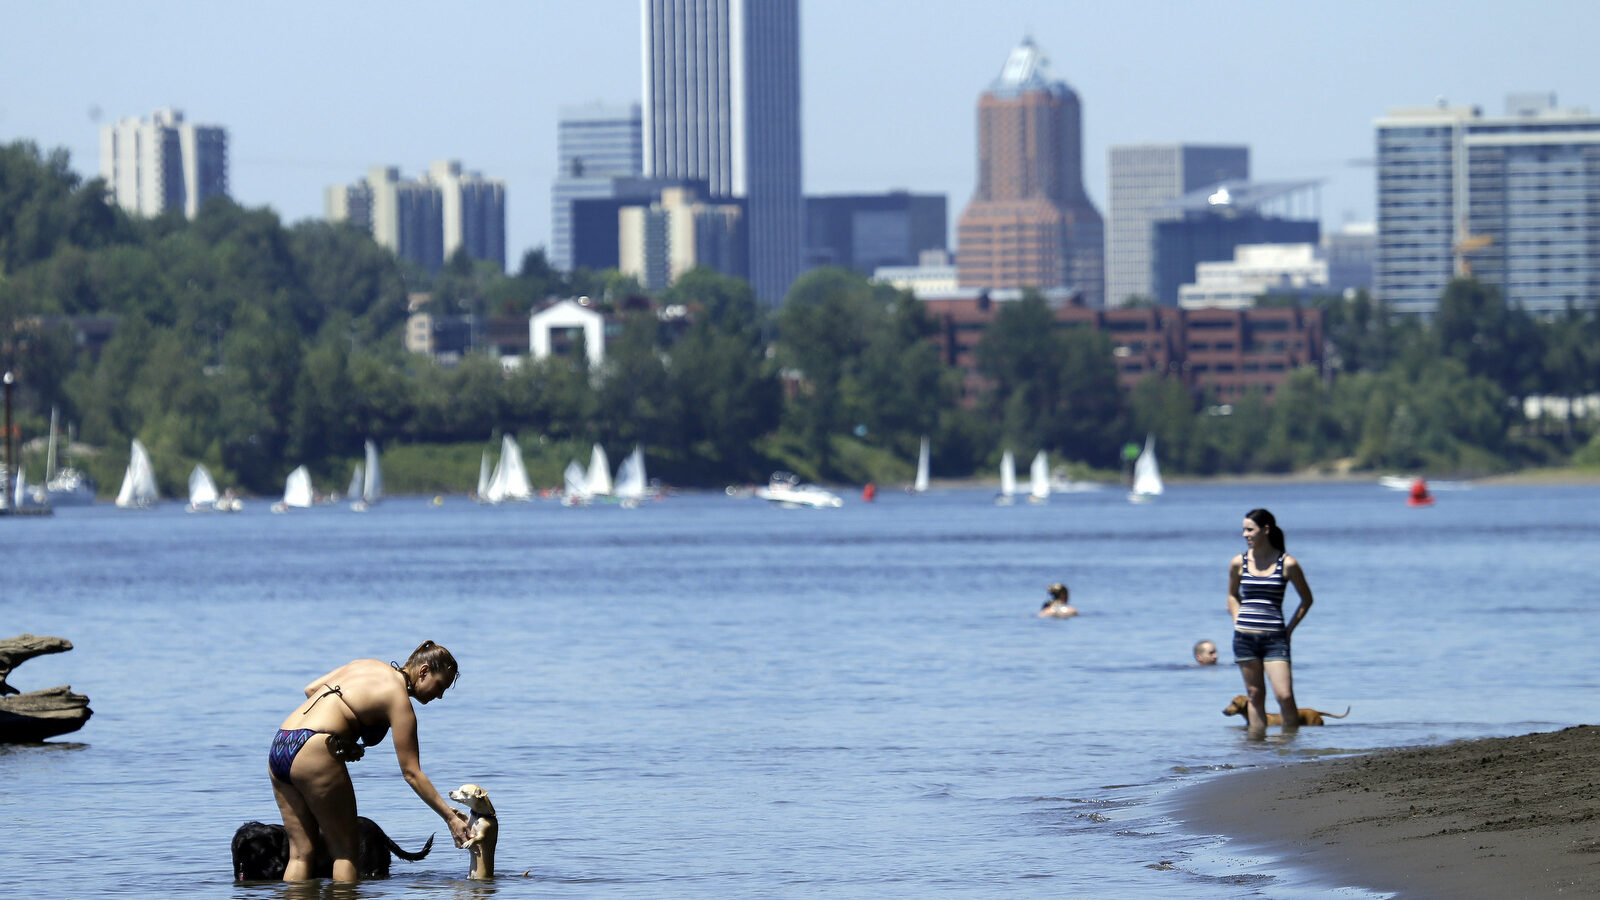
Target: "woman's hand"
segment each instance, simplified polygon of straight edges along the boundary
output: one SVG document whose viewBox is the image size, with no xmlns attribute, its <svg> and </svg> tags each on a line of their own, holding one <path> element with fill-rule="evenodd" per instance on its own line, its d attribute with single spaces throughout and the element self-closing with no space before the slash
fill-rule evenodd
<svg viewBox="0 0 1600 900">
<path fill-rule="evenodd" d="M 470 836 L 468 829 L 468 817 L 460 812 L 452 809 L 446 821 L 451 833 L 455 848 L 462 848 Z"/>
</svg>

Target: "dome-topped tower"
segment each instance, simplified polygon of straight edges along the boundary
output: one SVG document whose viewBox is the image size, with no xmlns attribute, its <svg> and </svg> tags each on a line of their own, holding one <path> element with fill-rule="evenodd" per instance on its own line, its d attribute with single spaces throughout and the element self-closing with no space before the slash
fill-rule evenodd
<svg viewBox="0 0 1600 900">
<path fill-rule="evenodd" d="M 1047 57 L 1031 38 L 1027 37 L 1009 55 L 998 76 L 978 102 L 978 179 L 973 198 L 959 219 L 957 262 L 962 287 L 1003 287 L 1070 288 L 1080 292 L 1086 304 L 1099 305 L 1103 291 L 1103 221 L 1085 192 L 1082 181 L 1080 105 L 1076 93 L 1062 81 L 1050 79 Z"/>
</svg>

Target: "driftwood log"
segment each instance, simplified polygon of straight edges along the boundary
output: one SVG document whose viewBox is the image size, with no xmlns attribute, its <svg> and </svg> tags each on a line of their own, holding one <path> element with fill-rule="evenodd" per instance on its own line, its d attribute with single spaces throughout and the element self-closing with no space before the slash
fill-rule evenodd
<svg viewBox="0 0 1600 900">
<path fill-rule="evenodd" d="M 60 638 L 25 634 L 14 638 L 0 640 L 0 743 L 31 743 L 78 730 L 86 723 L 92 714 L 86 696 L 74 693 L 65 685 L 44 690 L 22 693 L 5 681 L 14 669 L 23 662 L 36 656 L 72 650 L 71 642 Z"/>
</svg>

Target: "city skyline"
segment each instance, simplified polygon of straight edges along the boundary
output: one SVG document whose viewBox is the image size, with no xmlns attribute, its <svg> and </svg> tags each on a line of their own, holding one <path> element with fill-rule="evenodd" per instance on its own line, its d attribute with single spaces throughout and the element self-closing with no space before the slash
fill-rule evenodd
<svg viewBox="0 0 1600 900">
<path fill-rule="evenodd" d="M 1220 143 L 1249 145 L 1254 177 L 1324 179 L 1322 220 L 1329 229 L 1374 217 L 1374 123 L 1394 108 L 1449 102 L 1499 114 L 1508 94 L 1553 91 L 1562 105 L 1600 109 L 1600 62 L 1584 46 L 1600 7 L 1562 0 L 1531 4 L 1518 17 L 1539 40 L 1519 41 L 1486 3 L 1346 3 L 1319 9 L 1247 0 L 1210 5 L 1132 2 L 1109 8 L 1074 7 L 1042 0 L 993 0 L 976 16 L 966 3 L 887 0 L 859 9 L 840 0 L 802 0 L 800 8 L 804 193 L 808 195 L 903 190 L 944 194 L 953 212 L 972 199 L 976 146 L 974 105 L 1010 49 L 1030 35 L 1083 102 L 1085 188 L 1102 213 L 1108 208 L 1107 153 L 1113 144 Z M 98 174 L 98 126 L 167 106 L 230 131 L 230 194 L 244 206 L 271 206 L 288 223 L 321 216 L 322 189 L 382 163 L 417 172 L 437 158 L 458 158 L 507 185 L 507 264 L 514 270 L 525 250 L 550 244 L 549 198 L 556 171 L 557 109 L 594 101 L 616 106 L 640 101 L 638 0 L 606 0 L 575 7 L 553 2 L 465 4 L 448 26 L 472 30 L 472 41 L 452 41 L 429 5 L 357 2 L 328 7 L 293 1 L 269 7 L 160 3 L 133 21 L 102 0 L 62 4 L 7 2 L 0 75 L 14 88 L 0 103 L 0 141 L 27 140 L 71 152 L 73 169 L 87 178 Z M 251 35 L 250 41 L 215 41 L 218 34 Z"/>
</svg>

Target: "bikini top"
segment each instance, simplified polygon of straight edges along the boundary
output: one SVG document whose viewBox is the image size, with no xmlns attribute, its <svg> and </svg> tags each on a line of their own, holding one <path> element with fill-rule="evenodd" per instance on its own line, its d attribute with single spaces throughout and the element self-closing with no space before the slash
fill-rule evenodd
<svg viewBox="0 0 1600 900">
<path fill-rule="evenodd" d="M 386 735 L 389 727 L 387 723 L 381 723 L 371 726 L 365 725 L 358 714 L 343 697 L 341 687 L 337 685 L 330 686 L 325 684 L 325 691 L 317 696 L 302 715 L 307 715 L 310 711 L 323 698 L 330 695 L 337 695 L 350 711 L 357 721 L 358 733 L 361 743 L 366 746 L 370 747 L 382 742 Z"/>
</svg>

